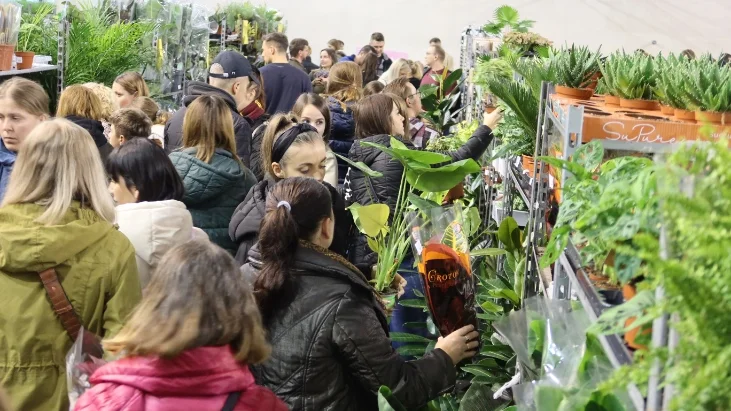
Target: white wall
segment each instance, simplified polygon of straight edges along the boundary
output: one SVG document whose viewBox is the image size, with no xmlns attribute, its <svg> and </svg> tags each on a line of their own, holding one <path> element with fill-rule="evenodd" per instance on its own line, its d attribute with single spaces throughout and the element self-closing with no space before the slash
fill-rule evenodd
<svg viewBox="0 0 731 411">
<path fill-rule="evenodd" d="M 715 56 L 722 51 L 731 51 L 731 0 L 504 0 L 498 1 L 470 0 L 269 0 L 265 4 L 281 10 L 288 25 L 287 33 L 290 38 L 301 37 L 308 39 L 314 50 L 322 49 L 330 38 L 338 38 L 346 42 L 346 51 L 351 52 L 367 43 L 372 32 L 381 30 L 386 38 L 386 50 L 406 51 L 411 59 L 422 59 L 430 37 L 440 37 L 447 52 L 459 59 L 460 33 L 469 24 L 481 25 L 490 20 L 494 9 L 503 3 L 518 8 L 522 18 L 537 21 L 533 30 L 550 39 L 557 45 L 574 42 L 602 48 L 605 53 L 621 48 L 631 50 L 642 48 L 651 53 L 662 51 L 680 51 L 689 47 L 698 52 L 711 51 Z M 227 2 L 216 0 L 192 0 L 215 9 L 215 4 Z"/>
</svg>

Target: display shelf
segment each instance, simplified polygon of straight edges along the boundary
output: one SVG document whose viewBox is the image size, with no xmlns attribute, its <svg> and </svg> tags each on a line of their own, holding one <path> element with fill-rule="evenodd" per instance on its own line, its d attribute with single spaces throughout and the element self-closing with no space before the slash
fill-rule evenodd
<svg viewBox="0 0 731 411">
<path fill-rule="evenodd" d="M 15 69 L 4 71 L 0 71 L 0 77 L 14 76 L 47 71 L 57 70 L 59 66 L 55 65 L 42 65 L 38 64 L 28 69 L 19 70 Z"/>
<path fill-rule="evenodd" d="M 529 196 L 530 188 L 530 182 L 525 182 L 525 177 L 523 173 L 516 169 L 515 165 L 509 163 L 508 169 L 508 173 L 513 181 L 516 189 L 520 195 L 526 205 L 530 208 L 531 201 Z"/>
<path fill-rule="evenodd" d="M 609 306 L 604 301 L 591 284 L 587 274 L 581 267 L 578 251 L 570 243 L 559 259 L 562 272 L 566 274 L 570 281 L 571 289 L 578 298 L 591 321 L 595 322 Z M 632 355 L 626 346 L 621 335 L 615 334 L 613 335 L 600 335 L 599 339 L 609 360 L 615 368 L 632 363 Z M 628 385 L 627 390 L 636 410 L 644 410 L 644 398 L 635 385 Z"/>
</svg>

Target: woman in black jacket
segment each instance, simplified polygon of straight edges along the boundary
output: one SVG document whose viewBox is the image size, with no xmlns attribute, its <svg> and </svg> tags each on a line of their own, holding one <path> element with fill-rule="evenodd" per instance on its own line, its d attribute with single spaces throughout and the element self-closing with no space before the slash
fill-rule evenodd
<svg viewBox="0 0 731 411">
<path fill-rule="evenodd" d="M 56 116 L 65 118 L 83 128 L 90 134 L 99 151 L 103 164 L 113 149 L 104 133 L 104 128 L 101 122 L 102 118 L 102 102 L 91 89 L 80 85 L 73 85 L 66 88 L 61 94 L 58 105 Z"/>
<path fill-rule="evenodd" d="M 390 387 L 396 397 L 409 409 L 420 407 L 452 387 L 456 379 L 455 364 L 474 355 L 479 334 L 471 325 L 463 328 L 438 341 L 435 348 L 419 360 L 406 362 L 393 350 L 388 334 L 388 326 L 380 298 L 359 271 L 344 259 L 328 250 L 334 238 L 334 219 L 329 191 L 322 185 L 308 178 L 289 178 L 276 184 L 267 197 L 258 252 L 244 269 L 247 276 L 254 284 L 254 291 L 272 347 L 272 354 L 268 361 L 253 369 L 257 382 L 271 389 L 295 411 L 346 410 L 352 411 L 377 409 L 377 391 L 382 384 Z"/>
<path fill-rule="evenodd" d="M 262 144 L 262 160 L 266 177 L 253 187 L 244 200 L 237 208 L 229 225 L 229 237 L 238 244 L 236 259 L 242 265 L 246 263 L 249 251 L 258 240 L 260 225 L 265 213 L 265 203 L 267 194 L 275 183 L 283 179 L 293 177 L 308 177 L 324 184 L 331 192 L 338 222 L 337 239 L 331 250 L 342 255 L 346 255 L 352 222 L 352 216 L 345 208 L 345 202 L 336 189 L 323 181 L 327 163 L 327 150 L 324 140 L 311 124 L 298 124 L 296 117 L 280 114 L 273 117 L 266 127 Z"/>
<path fill-rule="evenodd" d="M 252 74 L 250 76 L 257 81 L 249 81 L 247 92 L 240 106 L 239 112 L 250 125 L 252 132 L 250 155 L 250 168 L 259 182 L 264 178 L 264 170 L 262 166 L 261 155 L 261 145 L 265 128 L 270 116 L 266 111 L 266 97 L 263 85 L 263 79 L 257 69 L 253 68 Z"/>
<path fill-rule="evenodd" d="M 358 65 L 352 62 L 341 62 L 334 65 L 329 74 L 327 88 L 327 102 L 331 115 L 332 124 L 329 145 L 333 152 L 346 158 L 353 143 L 356 128 L 353 113 L 353 106 L 361 99 L 363 86 L 362 75 Z M 347 163 L 338 158 L 338 183 L 342 184 L 348 168 Z"/>
<path fill-rule="evenodd" d="M 411 149 L 416 149 L 408 139 L 403 137 L 408 130 L 404 130 L 404 123 L 409 123 L 399 109 L 401 102 L 399 97 L 387 93 L 368 96 L 356 105 L 354 110 L 357 127 L 355 141 L 349 153 L 349 158 L 355 162 L 362 162 L 375 171 L 383 173 L 383 177 L 370 179 L 371 184 L 367 184 L 363 173 L 356 169 L 350 169 L 344 185 L 346 202 L 351 204 L 356 202 L 365 205 L 375 202 L 389 205 L 392 215 L 397 198 L 402 175 L 404 171 L 402 164 L 390 157 L 387 153 L 372 147 L 362 146 L 360 142 L 371 142 L 390 147 L 390 140 L 393 135 Z M 501 113 L 497 110 L 491 114 L 485 114 L 483 123 L 463 146 L 455 151 L 442 153 L 451 157 L 455 161 L 471 158 L 476 160 L 485 152 L 493 138 L 492 130 L 501 118 Z M 362 234 L 352 244 L 349 259 L 364 272 L 370 272 L 370 268 L 376 261 L 377 255 L 370 250 Z"/>
</svg>

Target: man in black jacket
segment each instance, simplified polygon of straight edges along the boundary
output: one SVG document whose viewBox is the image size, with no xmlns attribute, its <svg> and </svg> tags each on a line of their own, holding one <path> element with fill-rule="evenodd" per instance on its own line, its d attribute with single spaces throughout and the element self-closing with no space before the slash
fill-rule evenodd
<svg viewBox="0 0 731 411">
<path fill-rule="evenodd" d="M 226 50 L 218 54 L 209 69 L 209 80 L 208 84 L 196 81 L 187 82 L 185 96 L 183 100 L 184 106 L 175 113 L 165 126 L 165 147 L 167 152 L 171 152 L 183 146 L 182 138 L 183 130 L 183 122 L 187 108 L 198 96 L 211 94 L 220 96 L 226 101 L 231 111 L 233 119 L 237 154 L 246 167 L 250 167 L 251 144 L 252 132 L 250 124 L 239 114 L 240 104 L 246 105 L 245 96 L 250 82 L 258 82 L 257 76 L 252 75 L 253 71 L 250 63 L 243 55 L 235 51 Z"/>
</svg>

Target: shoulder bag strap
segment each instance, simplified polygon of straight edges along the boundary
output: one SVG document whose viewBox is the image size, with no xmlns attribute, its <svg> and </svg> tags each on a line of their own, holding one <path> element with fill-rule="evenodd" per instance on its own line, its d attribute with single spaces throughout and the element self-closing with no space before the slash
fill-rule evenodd
<svg viewBox="0 0 731 411">
<path fill-rule="evenodd" d="M 39 273 L 40 278 L 47 294 L 50 300 L 54 311 L 58 316 L 65 330 L 74 343 L 77 338 L 82 325 L 78 316 L 65 293 L 65 292 L 60 282 L 56 271 L 53 267 Z"/>
<path fill-rule="evenodd" d="M 236 391 L 238 392 L 233 392 L 228 395 L 221 411 L 232 411 L 236 408 L 235 407 L 238 402 L 241 395 L 241 391 Z"/>
</svg>

